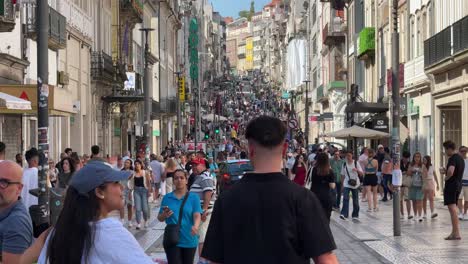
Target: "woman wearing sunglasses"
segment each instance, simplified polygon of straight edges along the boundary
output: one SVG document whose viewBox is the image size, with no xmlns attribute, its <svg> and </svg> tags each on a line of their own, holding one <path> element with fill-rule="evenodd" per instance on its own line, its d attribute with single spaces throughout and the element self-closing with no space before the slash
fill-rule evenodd
<svg viewBox="0 0 468 264">
<path fill-rule="evenodd" d="M 173 177 L 174 191 L 165 195 L 162 201 L 158 217 L 159 222 L 165 221 L 167 225 L 179 225 L 179 239 L 177 244 L 170 245 L 165 241 L 163 244 L 167 256 L 168 264 L 193 264 L 195 252 L 198 245 L 198 230 L 201 220 L 201 215 L 202 211 L 198 195 L 189 192 L 187 188 L 188 178 L 186 171 L 180 169 L 175 171 Z M 178 220 L 181 215 L 181 221 Z M 165 232 L 169 232 L 167 228 Z"/>
</svg>

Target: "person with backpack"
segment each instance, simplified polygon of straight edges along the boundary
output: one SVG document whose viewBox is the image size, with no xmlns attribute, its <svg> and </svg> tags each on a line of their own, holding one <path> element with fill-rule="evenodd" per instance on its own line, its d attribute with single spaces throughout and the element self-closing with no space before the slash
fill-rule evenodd
<svg viewBox="0 0 468 264">
<path fill-rule="evenodd" d="M 360 165 L 357 161 L 353 159 L 353 151 L 347 151 L 345 161 L 343 164 L 341 172 L 341 186 L 343 186 L 343 205 L 340 216 L 341 220 L 347 220 L 349 213 L 349 207 L 350 193 L 352 196 L 353 201 L 353 205 L 352 220 L 358 220 L 359 216 L 359 194 L 358 189 L 361 184 L 360 178 L 363 174 L 363 171 Z"/>
<path fill-rule="evenodd" d="M 409 169 L 408 170 L 407 174 L 411 176 L 412 180 L 411 181 L 411 186 L 409 189 L 409 200 L 411 200 L 413 205 L 413 209 L 415 220 L 421 222 L 423 221 L 422 214 L 422 202 L 424 197 L 423 188 L 422 190 L 423 184 L 422 172 L 423 166 L 421 153 L 417 152 L 413 156 L 413 160 Z"/>
</svg>

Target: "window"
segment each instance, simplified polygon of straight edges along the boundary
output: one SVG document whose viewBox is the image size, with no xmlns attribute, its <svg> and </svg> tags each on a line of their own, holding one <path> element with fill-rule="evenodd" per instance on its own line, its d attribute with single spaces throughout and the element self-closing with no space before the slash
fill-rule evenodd
<svg viewBox="0 0 468 264">
<path fill-rule="evenodd" d="M 312 54 L 313 56 L 317 56 L 317 41 L 315 35 L 314 38 L 312 40 Z"/>
<path fill-rule="evenodd" d="M 410 139 L 410 152 L 413 153 L 420 151 L 419 144 L 419 116 L 417 115 L 411 117 Z"/>
<path fill-rule="evenodd" d="M 432 146 L 432 142 L 431 123 L 431 116 L 424 116 L 423 119 L 423 135 L 421 139 L 421 152 L 428 155 L 431 155 Z"/>
<path fill-rule="evenodd" d="M 415 58 L 414 54 L 415 46 L 415 35 L 414 30 L 415 32 L 414 16 L 411 16 L 410 21 L 410 37 L 409 54 L 409 59 L 411 60 Z"/>
<path fill-rule="evenodd" d="M 422 43 L 421 38 L 421 29 L 422 25 L 421 24 L 421 20 L 419 16 L 418 15 L 417 19 L 415 31 L 416 31 L 416 36 L 415 53 L 415 57 L 419 57 L 420 53 L 420 49 L 421 47 L 420 43 Z"/>
</svg>

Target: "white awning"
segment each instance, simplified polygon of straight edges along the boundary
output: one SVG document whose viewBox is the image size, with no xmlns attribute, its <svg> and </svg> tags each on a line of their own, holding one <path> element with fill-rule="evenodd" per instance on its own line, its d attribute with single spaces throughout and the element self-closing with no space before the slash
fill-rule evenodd
<svg viewBox="0 0 468 264">
<path fill-rule="evenodd" d="M 0 107 L 2 107 L 11 110 L 31 110 L 31 102 L 11 95 L 4 93 L 0 92 Z"/>
</svg>

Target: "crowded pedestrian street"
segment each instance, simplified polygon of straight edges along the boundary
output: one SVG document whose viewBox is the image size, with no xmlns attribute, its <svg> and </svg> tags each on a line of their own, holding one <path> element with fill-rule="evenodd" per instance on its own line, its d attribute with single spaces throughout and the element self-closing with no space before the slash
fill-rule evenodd
<svg viewBox="0 0 468 264">
<path fill-rule="evenodd" d="M 0 0 L 0 264 L 379 264 L 468 264 L 468 37 L 468 1 L 458 0 L 61 0 Z"/>
</svg>

